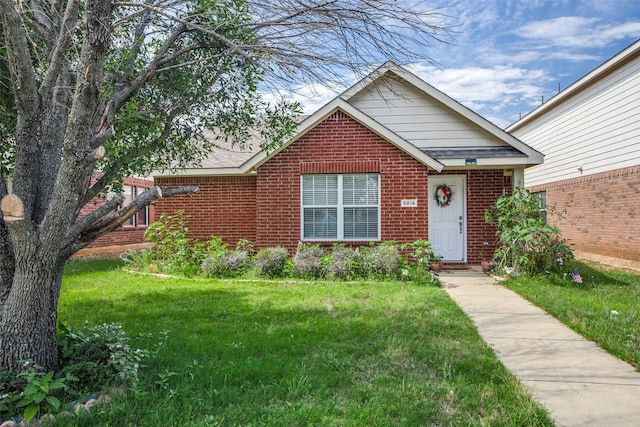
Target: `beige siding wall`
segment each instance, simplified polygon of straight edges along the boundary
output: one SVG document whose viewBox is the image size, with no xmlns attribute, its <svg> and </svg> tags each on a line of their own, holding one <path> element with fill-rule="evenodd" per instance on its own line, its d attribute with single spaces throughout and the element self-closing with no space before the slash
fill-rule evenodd
<svg viewBox="0 0 640 427">
<path fill-rule="evenodd" d="M 383 83 L 379 82 L 371 85 L 348 101 L 351 104 L 418 147 L 429 147 L 433 148 L 442 147 L 463 147 L 506 146 L 504 142 L 500 141 L 435 100 L 410 85 L 386 78 Z"/>
<path fill-rule="evenodd" d="M 640 164 L 640 59 L 636 58 L 566 101 L 540 118 L 513 132 L 514 136 L 546 155 L 544 164 L 527 169 L 525 175 L 526 186 L 535 186 L 562 180 L 577 178 L 633 166 Z"/>
</svg>

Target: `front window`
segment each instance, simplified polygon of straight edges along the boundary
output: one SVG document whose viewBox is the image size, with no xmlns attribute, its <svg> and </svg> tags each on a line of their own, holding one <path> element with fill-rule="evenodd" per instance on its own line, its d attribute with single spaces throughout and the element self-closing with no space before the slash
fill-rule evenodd
<svg viewBox="0 0 640 427">
<path fill-rule="evenodd" d="M 539 205 L 539 209 L 541 216 L 541 217 L 546 224 L 547 220 L 547 202 L 546 191 L 540 191 L 542 192 L 537 192 L 533 193 L 533 196 L 537 201 Z"/>
<path fill-rule="evenodd" d="M 379 174 L 356 174 L 328 175 L 303 175 L 302 180 L 302 239 L 307 240 L 378 240 L 380 235 Z"/>
</svg>

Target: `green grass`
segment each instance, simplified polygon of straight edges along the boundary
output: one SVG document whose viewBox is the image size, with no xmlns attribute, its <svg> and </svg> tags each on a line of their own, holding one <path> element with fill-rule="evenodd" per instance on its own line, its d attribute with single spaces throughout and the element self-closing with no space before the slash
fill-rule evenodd
<svg viewBox="0 0 640 427">
<path fill-rule="evenodd" d="M 161 278 L 120 271 L 118 262 L 75 261 L 66 270 L 59 307 L 60 320 L 77 326 L 119 321 L 131 335 L 153 332 L 155 339 L 143 339 L 137 343 L 149 349 L 164 329 L 170 331 L 166 349 L 153 358 L 143 375 L 142 384 L 105 408 L 86 415 L 63 420 L 66 426 L 460 426 L 552 426 L 552 422 L 479 337 L 472 323 L 441 289 L 398 282 L 353 283 L 286 281 L 229 281 Z"/>
<path fill-rule="evenodd" d="M 614 355 L 628 362 L 640 371 L 640 312 L 638 308 L 640 303 L 640 274 L 582 263 L 578 263 L 579 272 L 583 278 L 583 284 L 576 283 L 566 277 L 553 274 L 548 276 L 524 277 L 504 282 L 506 286 L 522 295 L 534 304 L 540 307 L 583 336 L 595 342 Z"/>
</svg>

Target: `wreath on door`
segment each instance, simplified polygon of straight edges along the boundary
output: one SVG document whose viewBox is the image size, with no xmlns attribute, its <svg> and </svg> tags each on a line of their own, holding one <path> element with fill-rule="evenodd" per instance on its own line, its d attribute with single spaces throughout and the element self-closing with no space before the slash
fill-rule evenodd
<svg viewBox="0 0 640 427">
<path fill-rule="evenodd" d="M 445 207 L 449 206 L 453 197 L 453 192 L 449 186 L 443 184 L 436 187 L 435 198 L 437 205 L 441 207 Z"/>
</svg>

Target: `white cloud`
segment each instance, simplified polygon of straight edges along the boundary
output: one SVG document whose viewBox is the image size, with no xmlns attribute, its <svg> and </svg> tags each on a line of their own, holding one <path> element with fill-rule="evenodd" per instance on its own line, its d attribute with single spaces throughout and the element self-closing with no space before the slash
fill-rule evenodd
<svg viewBox="0 0 640 427">
<path fill-rule="evenodd" d="M 447 95 L 499 126 L 504 127 L 517 119 L 515 111 L 526 113 L 533 107 L 539 105 L 542 96 L 545 92 L 544 87 L 549 85 L 552 79 L 548 75 L 547 71 L 540 69 L 527 69 L 512 65 L 503 66 L 454 68 L 440 69 L 429 66 L 413 66 L 411 70 L 428 83 Z"/>
<path fill-rule="evenodd" d="M 604 22 L 597 17 L 563 16 L 556 18 L 530 22 L 519 27 L 515 32 L 521 38 L 538 41 L 550 46 L 560 46 L 566 48 L 576 48 L 580 49 L 602 47 L 606 46 L 617 40 L 629 37 L 640 37 L 640 21 L 631 21 L 623 24 Z"/>
<path fill-rule="evenodd" d="M 267 101 L 272 102 L 276 102 L 283 99 L 288 101 L 299 102 L 303 109 L 303 114 L 311 114 L 336 97 L 340 93 L 347 89 L 338 85 L 331 85 L 327 86 L 319 84 L 306 84 L 292 87 L 291 91 L 286 92 L 281 90 L 278 94 L 266 93 L 262 97 Z"/>
</svg>

